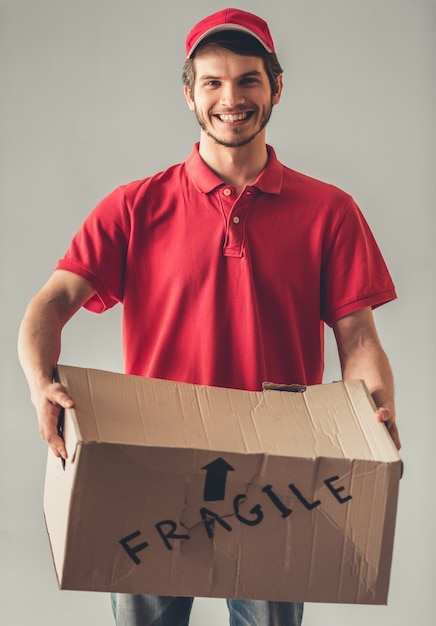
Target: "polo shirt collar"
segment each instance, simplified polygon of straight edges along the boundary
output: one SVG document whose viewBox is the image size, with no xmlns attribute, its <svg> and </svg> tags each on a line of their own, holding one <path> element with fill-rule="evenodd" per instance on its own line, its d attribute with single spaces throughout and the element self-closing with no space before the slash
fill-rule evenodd
<svg viewBox="0 0 436 626">
<path fill-rule="evenodd" d="M 186 166 L 187 172 L 197 190 L 202 193 L 208 193 L 225 184 L 206 164 L 199 154 L 199 141 L 194 146 L 192 151 L 186 162 Z M 271 146 L 267 145 L 269 157 L 266 167 L 262 170 L 257 179 L 251 186 L 256 188 L 265 193 L 280 194 L 283 181 L 283 165 L 278 161 L 275 151 Z"/>
</svg>

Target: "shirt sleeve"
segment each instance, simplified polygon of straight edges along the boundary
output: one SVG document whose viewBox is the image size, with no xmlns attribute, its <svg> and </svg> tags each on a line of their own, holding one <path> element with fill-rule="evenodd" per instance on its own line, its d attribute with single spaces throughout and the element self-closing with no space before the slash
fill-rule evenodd
<svg viewBox="0 0 436 626">
<path fill-rule="evenodd" d="M 123 301 L 124 289 L 124 277 L 129 234 L 129 217 L 122 186 L 103 199 L 90 214 L 74 237 L 64 257 L 58 261 L 56 269 L 64 270 L 77 274 L 85 280 L 95 289 L 96 293 L 84 306 L 91 311 L 100 313 Z"/>
<path fill-rule="evenodd" d="M 331 327 L 338 319 L 368 306 L 375 308 L 396 298 L 395 287 L 379 248 L 365 219 L 355 202 L 350 198 L 342 213 L 337 216 L 328 230 L 323 261 L 321 287 L 321 318 Z"/>
</svg>

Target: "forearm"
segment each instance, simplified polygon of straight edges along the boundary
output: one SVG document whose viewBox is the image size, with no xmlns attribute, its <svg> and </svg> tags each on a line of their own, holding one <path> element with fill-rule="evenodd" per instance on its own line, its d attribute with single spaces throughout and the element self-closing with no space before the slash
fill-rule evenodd
<svg viewBox="0 0 436 626">
<path fill-rule="evenodd" d="M 53 381 L 53 370 L 57 363 L 61 347 L 61 334 L 64 326 L 70 319 L 92 295 L 94 291 L 90 285 L 79 277 L 68 272 L 56 271 L 30 302 L 20 327 L 18 343 L 19 358 L 30 387 L 32 398 L 35 403 L 43 390 Z"/>
<path fill-rule="evenodd" d="M 20 327 L 18 342 L 18 350 L 20 362 L 28 382 L 32 400 L 35 404 L 39 395 L 53 380 L 53 370 L 59 358 L 61 343 L 61 332 L 65 322 L 54 305 L 39 294 L 30 302 Z"/>
<path fill-rule="evenodd" d="M 363 379 L 372 396 L 377 407 L 386 407 L 395 415 L 394 388 L 394 381 L 391 367 L 387 356 L 378 341 L 367 341 L 365 344 L 358 347 L 350 354 L 342 354 L 341 361 L 342 376 L 344 380 L 357 379 Z"/>
<path fill-rule="evenodd" d="M 394 395 L 394 384 L 392 371 L 387 357 L 380 343 L 370 308 L 366 308 L 349 315 L 337 321 L 334 326 L 334 330 L 337 343 L 343 379 L 360 379 L 364 380 L 373 398 L 377 408 L 376 413 L 377 419 L 385 423 L 397 448 L 401 447 L 396 421 Z"/>
</svg>

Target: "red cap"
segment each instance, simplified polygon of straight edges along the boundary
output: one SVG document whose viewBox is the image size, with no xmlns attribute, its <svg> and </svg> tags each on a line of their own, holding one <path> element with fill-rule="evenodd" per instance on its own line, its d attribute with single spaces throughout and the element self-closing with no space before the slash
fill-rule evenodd
<svg viewBox="0 0 436 626">
<path fill-rule="evenodd" d="M 186 41 L 186 57 L 190 58 L 201 41 L 210 35 L 217 32 L 225 30 L 234 30 L 247 33 L 255 38 L 260 42 L 267 52 L 274 52 L 274 44 L 267 23 L 262 19 L 254 14 L 237 9 L 229 8 L 217 12 L 203 19 L 194 26 L 188 35 Z"/>
</svg>

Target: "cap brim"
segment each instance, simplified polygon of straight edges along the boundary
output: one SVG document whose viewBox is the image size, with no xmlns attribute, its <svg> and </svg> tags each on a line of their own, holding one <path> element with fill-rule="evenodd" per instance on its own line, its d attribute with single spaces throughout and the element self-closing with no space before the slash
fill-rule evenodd
<svg viewBox="0 0 436 626">
<path fill-rule="evenodd" d="M 199 44 L 205 39 L 211 35 L 218 32 L 223 31 L 233 30 L 243 32 L 251 36 L 257 40 L 264 48 L 268 53 L 272 53 L 272 49 L 257 35 L 250 29 L 237 24 L 231 24 L 227 23 L 227 24 L 218 25 L 211 28 L 204 32 L 194 43 L 191 47 L 188 54 L 187 53 L 187 58 L 190 58 L 195 51 Z"/>
</svg>

